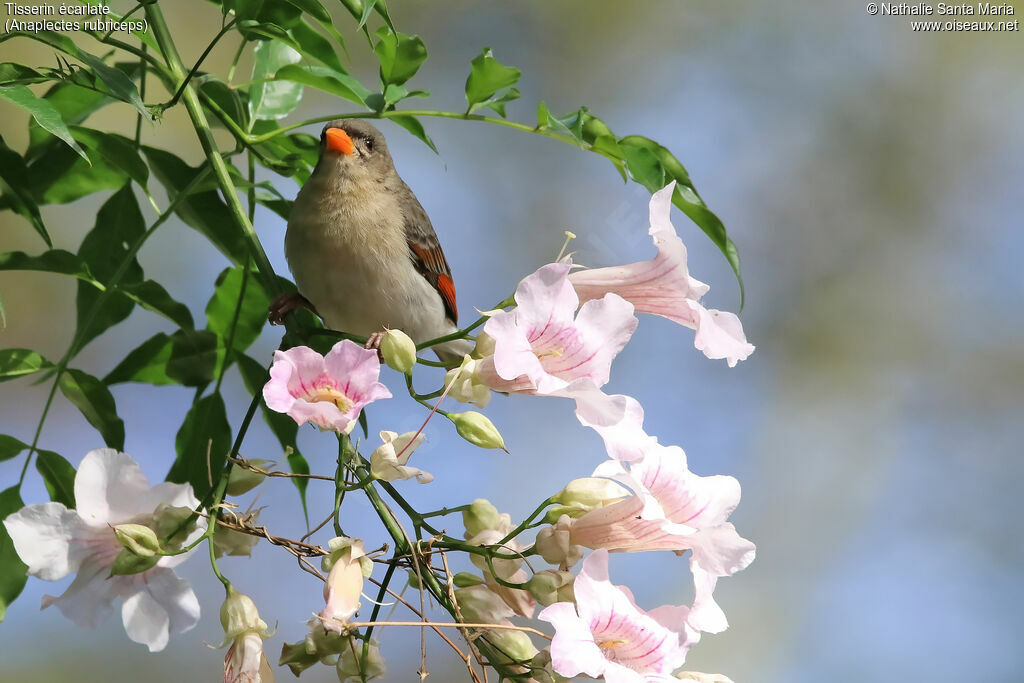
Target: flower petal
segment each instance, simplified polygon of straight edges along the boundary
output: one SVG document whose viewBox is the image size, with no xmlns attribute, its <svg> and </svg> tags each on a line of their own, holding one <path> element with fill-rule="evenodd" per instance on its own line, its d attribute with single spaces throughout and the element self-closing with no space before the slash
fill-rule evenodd
<svg viewBox="0 0 1024 683">
<path fill-rule="evenodd" d="M 167 611 L 147 591 L 140 590 L 124 597 L 122 608 L 122 616 L 123 624 L 127 634 L 132 641 L 146 645 L 150 652 L 157 652 L 165 648 L 169 638 L 169 617 Z"/>
<path fill-rule="evenodd" d="M 694 300 L 686 303 L 694 313 L 696 320 L 696 333 L 694 343 L 695 347 L 711 359 L 726 359 L 730 368 L 734 367 L 738 362 L 746 359 L 755 349 L 754 345 L 747 342 L 741 323 L 735 314 L 712 309 L 708 310 Z"/>
<path fill-rule="evenodd" d="M 577 294 L 567 279 L 570 267 L 569 263 L 552 263 L 542 267 L 520 282 L 514 296 L 517 305 L 516 314 L 518 324 L 534 332 L 527 334 L 532 338 L 543 335 L 551 325 L 564 324 L 571 324 L 579 302 Z"/>
<path fill-rule="evenodd" d="M 600 649 L 595 643 L 589 627 L 580 617 L 572 603 L 560 602 L 548 606 L 538 614 L 538 619 L 551 623 L 555 629 L 555 634 L 552 640 L 551 648 L 552 668 L 561 675 L 570 677 L 582 674 L 595 678 L 600 677 L 608 664 Z"/>
<path fill-rule="evenodd" d="M 29 505 L 3 519 L 4 524 L 22 561 L 28 566 L 28 574 L 49 581 L 59 580 L 70 573 L 78 570 L 85 553 L 83 548 L 74 539 L 82 533 L 84 524 L 76 512 L 68 509 L 62 504 L 54 502 Z"/>
<path fill-rule="evenodd" d="M 126 454 L 113 449 L 96 449 L 88 453 L 83 459 L 76 474 L 74 486 L 77 512 L 88 525 L 101 526 L 129 521 L 138 513 L 137 506 L 138 499 L 147 495 L 149 491 L 148 481 L 137 462 Z"/>
<path fill-rule="evenodd" d="M 116 582 L 107 580 L 110 568 L 108 564 L 89 558 L 82 563 L 74 580 L 61 596 L 44 595 L 41 605 L 41 610 L 55 604 L 64 616 L 79 625 L 92 628 L 97 626 L 110 612 L 112 603 L 118 593 Z"/>
</svg>

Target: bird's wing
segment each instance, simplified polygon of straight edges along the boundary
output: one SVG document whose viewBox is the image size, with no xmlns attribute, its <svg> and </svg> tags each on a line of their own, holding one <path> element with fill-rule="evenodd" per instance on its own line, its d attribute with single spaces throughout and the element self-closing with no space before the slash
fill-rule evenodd
<svg viewBox="0 0 1024 683">
<path fill-rule="evenodd" d="M 457 323 L 457 307 L 455 287 L 449 267 L 435 232 L 425 211 L 410 191 L 407 195 L 411 201 L 404 202 L 404 222 L 405 232 L 410 251 L 410 256 L 416 268 L 438 293 L 443 301 L 447 315 L 453 323 Z"/>
</svg>

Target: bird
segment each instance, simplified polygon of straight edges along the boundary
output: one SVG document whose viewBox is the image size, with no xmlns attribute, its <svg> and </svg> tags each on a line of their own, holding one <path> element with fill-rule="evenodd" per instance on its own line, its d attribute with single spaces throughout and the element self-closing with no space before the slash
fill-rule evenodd
<svg viewBox="0 0 1024 683">
<path fill-rule="evenodd" d="M 298 307 L 311 307 L 329 328 L 368 338 L 367 348 L 378 347 L 385 330 L 399 328 L 417 344 L 456 332 L 458 319 L 455 287 L 448 262 L 426 211 L 396 169 L 382 133 L 373 124 L 357 119 L 338 119 L 325 124 L 321 135 L 319 159 L 312 173 L 298 193 L 290 212 L 285 239 L 285 256 L 299 292 L 281 296 L 270 306 L 270 322 L 279 324 L 286 314 Z M 460 361 L 472 348 L 470 341 L 458 338 L 432 348 L 442 362 Z"/>
</svg>

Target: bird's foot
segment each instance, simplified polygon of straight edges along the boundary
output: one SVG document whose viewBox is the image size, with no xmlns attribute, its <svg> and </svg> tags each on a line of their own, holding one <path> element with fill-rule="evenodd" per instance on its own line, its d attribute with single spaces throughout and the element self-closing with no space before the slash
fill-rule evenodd
<svg viewBox="0 0 1024 683">
<path fill-rule="evenodd" d="M 371 334 L 368 338 L 364 346 L 367 349 L 372 349 L 377 350 L 378 360 L 383 363 L 383 355 L 380 346 L 383 339 L 386 333 L 385 331 L 379 331 Z"/>
<path fill-rule="evenodd" d="M 306 308 L 316 313 L 316 309 L 309 300 L 297 292 L 291 292 L 279 296 L 271 303 L 268 309 L 268 319 L 271 325 L 277 325 L 282 324 L 285 316 L 290 313 L 301 308 Z"/>
</svg>

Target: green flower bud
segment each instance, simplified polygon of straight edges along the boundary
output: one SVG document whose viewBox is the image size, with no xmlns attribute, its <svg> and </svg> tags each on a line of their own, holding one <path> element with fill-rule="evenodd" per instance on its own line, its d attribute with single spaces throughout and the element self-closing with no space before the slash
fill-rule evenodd
<svg viewBox="0 0 1024 683">
<path fill-rule="evenodd" d="M 250 491 L 263 482 L 267 475 L 242 466 L 237 465 L 231 468 L 228 483 L 226 489 L 226 493 L 231 496 L 240 496 Z M 273 461 L 262 459 L 255 459 L 248 462 L 259 469 L 267 469 L 267 466 L 274 464 Z"/>
<path fill-rule="evenodd" d="M 574 577 L 571 572 L 554 570 L 545 570 L 535 574 L 527 583 L 527 590 L 541 605 L 547 606 L 556 602 L 565 602 L 572 601 L 574 597 L 573 590 Z"/>
<path fill-rule="evenodd" d="M 453 583 L 458 588 L 464 588 L 476 585 L 480 585 L 485 582 L 482 578 L 467 572 L 459 572 L 453 576 Z"/>
<path fill-rule="evenodd" d="M 473 501 L 470 505 L 468 510 L 464 510 L 462 514 L 467 538 L 473 537 L 485 530 L 496 529 L 500 527 L 502 520 L 501 515 L 495 506 L 485 499 L 480 498 Z"/>
<path fill-rule="evenodd" d="M 155 555 L 144 557 L 136 554 L 128 548 L 124 548 L 118 555 L 113 562 L 109 576 L 117 576 L 130 575 L 144 572 L 154 567 L 158 563 L 160 556 Z"/>
<path fill-rule="evenodd" d="M 113 527 L 114 535 L 125 549 L 138 556 L 148 558 L 157 554 L 161 551 L 159 540 L 154 530 L 144 525 L 132 523 L 125 523 Z"/>
<path fill-rule="evenodd" d="M 266 637 L 268 629 L 267 624 L 260 618 L 256 605 L 247 595 L 240 593 L 233 588 L 229 588 L 227 596 L 220 609 L 220 619 L 226 635 L 226 640 L 232 640 L 240 635 L 250 631 L 257 633 L 262 637 Z"/>
<path fill-rule="evenodd" d="M 485 332 L 481 332 L 477 336 L 475 347 L 471 355 L 473 358 L 478 359 L 493 355 L 495 350 L 495 340 Z"/>
<path fill-rule="evenodd" d="M 390 329 L 385 333 L 379 347 L 385 363 L 390 367 L 404 374 L 410 374 L 415 366 L 417 361 L 416 346 L 412 339 L 399 329 Z"/>
<path fill-rule="evenodd" d="M 482 448 L 499 448 L 508 451 L 500 434 L 489 418 L 476 411 L 468 411 L 461 413 L 451 413 L 447 416 L 455 424 L 458 434 L 471 443 Z"/>
<path fill-rule="evenodd" d="M 554 501 L 563 505 L 583 508 L 588 510 L 606 506 L 629 494 L 628 491 L 618 483 L 609 479 L 594 477 L 586 477 L 572 480 L 563 490 L 553 497 Z"/>
<path fill-rule="evenodd" d="M 525 632 L 508 629 L 488 629 L 485 637 L 500 651 L 502 660 L 517 662 L 528 662 L 539 652 L 529 637 Z"/>
</svg>

